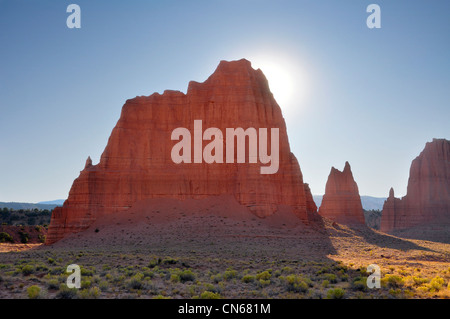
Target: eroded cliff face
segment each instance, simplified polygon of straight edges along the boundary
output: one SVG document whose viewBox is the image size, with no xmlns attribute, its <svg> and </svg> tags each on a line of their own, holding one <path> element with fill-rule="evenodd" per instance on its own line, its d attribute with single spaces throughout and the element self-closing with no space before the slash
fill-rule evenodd
<svg viewBox="0 0 450 319">
<path fill-rule="evenodd" d="M 67 235 L 88 228 L 100 215 L 126 211 L 136 202 L 148 198 L 200 199 L 221 194 L 230 194 L 257 216 L 262 218 L 274 214 L 280 204 L 290 206 L 298 218 L 308 224 L 310 214 L 317 211 L 308 187 L 304 185 L 301 171 L 297 160 L 290 150 L 285 123 L 280 109 L 269 89 L 268 83 L 261 70 L 254 70 L 248 60 L 222 61 L 212 75 L 204 83 L 190 82 L 186 94 L 176 91 L 166 91 L 161 95 L 157 93 L 147 97 L 138 97 L 126 101 L 119 120 L 112 132 L 98 165 L 93 165 L 89 157 L 84 169 L 74 182 L 64 205 L 53 212 L 46 243 L 51 244 Z M 261 174 L 260 168 L 269 164 L 249 163 L 247 150 L 245 163 L 236 163 L 236 151 L 234 163 L 174 163 L 171 157 L 172 148 L 178 142 L 171 140 L 171 132 L 178 127 L 187 128 L 194 135 L 194 120 L 202 120 L 203 130 L 214 127 L 219 129 L 225 134 L 227 128 L 256 128 L 279 129 L 279 168 L 275 174 Z M 272 140 L 268 133 L 268 149 L 270 154 Z M 204 148 L 210 141 L 201 141 Z"/>
<path fill-rule="evenodd" d="M 363 224 L 365 223 L 363 210 L 357 184 L 354 180 L 350 165 L 346 161 L 344 169 L 342 172 L 332 167 L 332 168 L 327 181 L 325 193 L 319 210 L 319 214 L 324 217 L 331 219 L 342 224 Z"/>
<path fill-rule="evenodd" d="M 433 223 L 437 224 L 450 222 L 450 141 L 443 139 L 433 139 L 433 141 L 426 144 L 424 149 L 417 158 L 412 161 L 407 189 L 407 195 L 400 199 L 394 197 L 394 191 L 391 187 L 389 197 L 384 204 L 383 208 L 380 231 L 389 231 L 417 226 L 423 224 L 429 224 Z"/>
</svg>

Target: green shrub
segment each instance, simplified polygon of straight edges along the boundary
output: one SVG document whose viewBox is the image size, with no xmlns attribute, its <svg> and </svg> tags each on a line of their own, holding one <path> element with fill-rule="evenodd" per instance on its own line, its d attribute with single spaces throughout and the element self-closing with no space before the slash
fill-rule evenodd
<svg viewBox="0 0 450 319">
<path fill-rule="evenodd" d="M 367 284 L 366 280 L 360 278 L 360 277 L 356 277 L 352 284 L 352 289 L 359 291 L 366 291 L 367 289 Z"/>
<path fill-rule="evenodd" d="M 215 293 L 210 291 L 205 291 L 201 293 L 200 298 L 201 299 L 221 299 L 221 297 L 219 293 Z"/>
<path fill-rule="evenodd" d="M 443 285 L 444 285 L 444 279 L 438 276 L 434 278 L 433 278 L 428 285 L 428 288 L 430 292 L 435 292 L 441 290 Z"/>
<path fill-rule="evenodd" d="M 415 285 L 419 286 L 429 281 L 428 280 L 428 279 L 415 276 L 413 276 L 412 279 Z"/>
<path fill-rule="evenodd" d="M 68 288 L 66 284 L 61 284 L 60 287 L 58 294 L 56 296 L 57 299 L 73 299 L 77 298 L 78 294 L 78 292 L 77 288 Z"/>
<path fill-rule="evenodd" d="M 293 270 L 291 267 L 287 266 L 285 267 L 283 267 L 281 271 L 282 271 L 282 273 L 290 274 L 294 271 Z"/>
<path fill-rule="evenodd" d="M 18 235 L 19 233 L 21 243 L 28 243 L 29 239 L 29 234 L 25 232 L 19 231 Z"/>
<path fill-rule="evenodd" d="M 142 284 L 143 274 L 141 273 L 139 273 L 135 275 L 128 281 L 128 286 L 130 289 L 134 289 L 138 290 L 143 288 L 143 282 Z"/>
<path fill-rule="evenodd" d="M 342 299 L 344 297 L 345 293 L 345 292 L 343 289 L 339 288 L 334 288 L 336 289 L 332 289 L 328 290 L 327 295 L 327 299 Z"/>
<path fill-rule="evenodd" d="M 194 273 L 189 269 L 183 271 L 179 273 L 180 280 L 181 282 L 194 281 L 196 277 Z"/>
<path fill-rule="evenodd" d="M 328 288 L 328 287 L 330 283 L 328 280 L 323 280 L 322 283 L 322 287 L 327 288 Z"/>
<path fill-rule="evenodd" d="M 1 232 L 0 235 L 0 242 L 2 243 L 7 242 L 14 243 L 13 237 L 8 233 L 4 232 Z"/>
<path fill-rule="evenodd" d="M 93 276 L 95 271 L 91 269 L 84 268 L 82 265 L 80 268 L 80 272 L 81 276 Z"/>
<path fill-rule="evenodd" d="M 285 280 L 287 290 L 291 292 L 306 292 L 308 289 L 308 285 L 303 279 L 303 278 L 297 275 L 288 275 L 290 276 L 286 276 L 284 280 Z"/>
<path fill-rule="evenodd" d="M 32 275 L 30 274 L 34 273 L 35 269 L 32 265 L 26 265 L 24 266 L 23 266 L 21 270 L 23 275 L 27 276 L 28 275 Z"/>
<path fill-rule="evenodd" d="M 384 286 L 388 286 L 390 288 L 399 288 L 403 286 L 404 281 L 403 277 L 396 275 L 392 275 L 388 274 L 383 278 L 382 277 L 381 282 Z"/>
<path fill-rule="evenodd" d="M 52 279 L 48 282 L 47 287 L 48 285 L 48 289 L 59 289 L 59 281 L 56 279 Z"/>
<path fill-rule="evenodd" d="M 215 274 L 217 275 L 212 275 L 211 278 L 212 281 L 216 283 L 218 283 L 222 281 L 223 279 L 223 275 L 221 274 Z"/>
<path fill-rule="evenodd" d="M 81 289 L 83 289 L 90 288 L 91 286 L 91 281 L 87 280 L 83 280 L 81 283 Z"/>
<path fill-rule="evenodd" d="M 229 280 L 234 278 L 237 277 L 237 271 L 230 269 L 229 269 L 225 271 L 223 277 L 225 280 Z"/>
<path fill-rule="evenodd" d="M 176 283 L 181 281 L 180 278 L 181 277 L 177 274 L 172 274 L 170 277 L 170 281 Z"/>
<path fill-rule="evenodd" d="M 167 265 L 173 265 L 178 263 L 178 260 L 170 257 L 168 257 L 163 260 L 162 259 L 162 263 L 162 264 Z M 161 262 L 159 262 L 159 259 L 158 262 L 158 263 L 161 263 Z"/>
<path fill-rule="evenodd" d="M 264 281 L 270 280 L 271 276 L 272 276 L 270 272 L 266 270 L 266 271 L 261 272 L 256 275 L 256 279 L 259 280 L 266 280 Z"/>
<path fill-rule="evenodd" d="M 251 275 L 244 275 L 241 280 L 241 281 L 245 283 L 249 283 L 254 282 L 255 278 L 255 276 Z"/>
<path fill-rule="evenodd" d="M 323 273 L 323 278 L 327 280 L 331 283 L 337 283 L 337 276 L 334 274 L 329 273 L 325 273 L 324 275 Z"/>
<path fill-rule="evenodd" d="M 27 290 L 28 298 L 32 299 L 36 299 L 40 297 L 41 289 L 40 287 L 36 285 L 33 285 L 27 288 Z"/>
<path fill-rule="evenodd" d="M 97 299 L 100 294 L 100 289 L 97 287 L 93 287 L 89 289 L 87 289 L 87 288 L 80 291 L 79 296 L 80 294 L 80 298 L 85 299 Z"/>
<path fill-rule="evenodd" d="M 259 282 L 258 282 L 261 287 L 264 287 L 269 285 L 271 281 L 270 280 L 266 280 L 260 279 Z"/>
</svg>

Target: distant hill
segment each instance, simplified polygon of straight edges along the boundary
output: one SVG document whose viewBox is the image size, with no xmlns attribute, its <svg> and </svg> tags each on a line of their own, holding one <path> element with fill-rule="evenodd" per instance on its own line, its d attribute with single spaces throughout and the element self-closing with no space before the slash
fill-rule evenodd
<svg viewBox="0 0 450 319">
<path fill-rule="evenodd" d="M 382 210 L 384 202 L 386 198 L 373 197 L 369 196 L 361 196 L 361 200 L 362 204 L 364 210 Z M 322 200 L 323 195 L 313 195 L 313 198 L 318 208 L 320 207 Z"/>
<path fill-rule="evenodd" d="M 48 204 L 53 205 L 62 206 L 65 200 L 66 199 L 56 199 L 58 200 L 47 201 L 43 201 L 36 203 L 39 204 Z"/>
<path fill-rule="evenodd" d="M 21 209 L 25 210 L 30 209 L 36 209 L 45 210 L 43 209 L 51 210 L 58 206 L 62 206 L 62 202 L 60 205 L 58 201 L 53 201 L 56 202 L 52 204 L 53 200 L 52 202 L 45 203 L 30 203 L 10 202 L 0 202 L 0 209 L 5 207 L 11 209 L 17 210 Z"/>
</svg>

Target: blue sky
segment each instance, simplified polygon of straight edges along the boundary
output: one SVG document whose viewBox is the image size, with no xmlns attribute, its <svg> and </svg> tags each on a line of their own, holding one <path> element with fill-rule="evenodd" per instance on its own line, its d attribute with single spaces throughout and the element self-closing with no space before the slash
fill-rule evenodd
<svg viewBox="0 0 450 319">
<path fill-rule="evenodd" d="M 290 96 L 278 96 L 287 125 L 291 149 L 298 158 L 305 182 L 309 183 L 314 194 L 323 194 L 331 165 L 342 170 L 346 161 L 350 162 L 361 195 L 387 196 L 390 186 L 394 187 L 398 196 L 405 195 L 410 163 L 432 138 L 450 138 L 450 32 L 450 1 L 324 1 L 255 1 L 38 1 L 0 0 L 0 178 L 0 201 L 19 201 L 34 202 L 67 197 L 70 188 L 89 154 L 97 164 L 126 99 L 171 89 L 186 91 L 189 80 L 203 81 L 213 72 L 220 60 L 249 59 L 256 67 L 275 66 L 285 77 L 268 78 L 270 86 L 291 86 Z M 71 2 L 81 6 L 81 29 L 68 29 L 66 8 Z M 368 29 L 366 8 L 371 2 L 381 6 L 381 29 Z"/>
</svg>

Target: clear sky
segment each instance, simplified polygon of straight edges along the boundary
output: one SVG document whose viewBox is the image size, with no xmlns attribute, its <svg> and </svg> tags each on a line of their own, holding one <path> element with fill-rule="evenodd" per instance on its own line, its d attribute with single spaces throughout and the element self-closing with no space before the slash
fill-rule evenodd
<svg viewBox="0 0 450 319">
<path fill-rule="evenodd" d="M 285 116 L 291 148 L 299 161 L 305 182 L 309 183 L 314 194 L 323 194 L 331 166 L 343 170 L 345 161 L 349 161 L 361 195 L 386 197 L 392 185 L 398 196 L 405 195 L 411 162 L 432 138 L 450 138 L 450 1 L 360 0 L 259 1 L 255 0 L 223 1 L 62 1 L 0 0 L 0 194 L 0 201 L 34 202 L 66 198 L 70 188 L 89 155 L 97 164 L 126 99 L 171 89 L 186 91 L 189 80 L 204 81 L 213 72 L 220 61 L 245 58 L 264 71 Z M 81 29 L 70 29 L 66 27 L 67 5 L 75 3 L 81 7 Z M 381 29 L 368 29 L 366 7 L 373 2 L 381 7 Z"/>
</svg>

